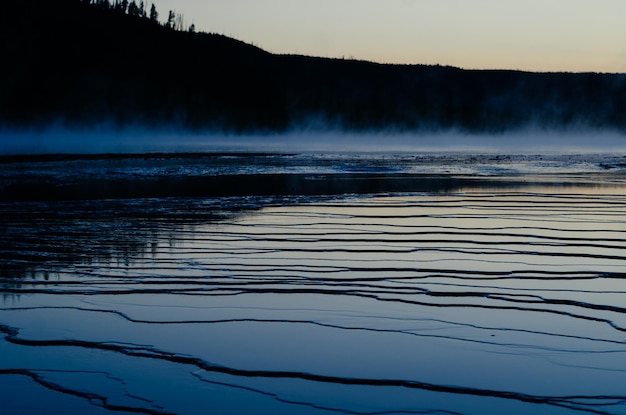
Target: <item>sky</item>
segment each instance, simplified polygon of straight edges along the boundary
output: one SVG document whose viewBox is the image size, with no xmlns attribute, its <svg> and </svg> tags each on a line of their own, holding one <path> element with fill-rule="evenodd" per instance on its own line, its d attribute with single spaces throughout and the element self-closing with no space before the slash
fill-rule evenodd
<svg viewBox="0 0 626 415">
<path fill-rule="evenodd" d="M 360 0 L 147 0 L 155 3 L 163 20 L 170 9 L 182 14 L 186 25 L 194 24 L 198 30 L 223 34 L 258 46 L 273 53 L 290 53 L 316 56 L 353 58 L 384 63 L 451 65 L 468 69 L 515 69 L 535 71 L 610 72 L 626 72 L 626 0 Z"/>
</svg>

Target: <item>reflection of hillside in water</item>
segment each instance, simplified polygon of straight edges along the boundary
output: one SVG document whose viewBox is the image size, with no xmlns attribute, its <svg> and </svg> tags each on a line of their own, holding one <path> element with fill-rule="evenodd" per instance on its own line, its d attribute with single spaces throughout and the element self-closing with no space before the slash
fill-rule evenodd
<svg viewBox="0 0 626 415">
<path fill-rule="evenodd" d="M 67 267 L 104 265 L 112 262 L 129 265 L 135 260 L 155 254 L 159 244 L 174 244 L 177 232 L 201 223 L 206 224 L 234 215 L 246 206 L 241 205 L 232 210 L 215 200 L 174 199 L 162 200 L 125 200 L 68 201 L 60 202 L 15 202 L 2 205 L 0 242 L 1 248 L 0 277 L 4 280 L 3 289 L 19 286 L 19 282 L 22 278 L 49 280 L 51 271 Z"/>
</svg>

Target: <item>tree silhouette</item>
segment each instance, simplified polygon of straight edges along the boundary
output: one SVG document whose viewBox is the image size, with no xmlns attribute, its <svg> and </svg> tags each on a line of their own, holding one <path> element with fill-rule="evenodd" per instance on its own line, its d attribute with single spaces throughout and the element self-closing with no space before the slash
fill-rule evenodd
<svg viewBox="0 0 626 415">
<path fill-rule="evenodd" d="M 176 17 L 175 11 L 171 10 L 168 13 L 168 18 L 166 23 L 166 27 L 173 29 L 175 25 L 175 21 Z"/>
<path fill-rule="evenodd" d="M 151 6 L 149 17 L 150 20 L 155 22 L 158 21 L 158 13 L 156 7 L 153 2 L 153 4 Z"/>
<path fill-rule="evenodd" d="M 131 0 L 128 7 L 128 15 L 135 17 L 139 15 L 139 10 L 135 0 Z"/>
<path fill-rule="evenodd" d="M 120 2 L 118 2 L 116 9 L 119 11 L 123 13 L 126 13 L 128 8 L 128 2 L 127 0 L 123 0 Z"/>
<path fill-rule="evenodd" d="M 107 10 L 112 8 L 111 4 L 110 4 L 109 0 L 94 0 L 93 4 L 99 8 L 102 9 Z"/>
</svg>

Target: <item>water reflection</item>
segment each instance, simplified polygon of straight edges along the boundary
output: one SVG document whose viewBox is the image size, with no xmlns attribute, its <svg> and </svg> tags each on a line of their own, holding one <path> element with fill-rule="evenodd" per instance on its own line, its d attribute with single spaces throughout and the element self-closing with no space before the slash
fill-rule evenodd
<svg viewBox="0 0 626 415">
<path fill-rule="evenodd" d="M 2 205 L 2 293 L 21 295 L 0 307 L 0 376 L 34 394 L 53 390 L 55 403 L 69 408 L 78 400 L 114 413 L 299 413 L 566 414 L 571 413 L 626 414 L 626 397 L 621 387 L 626 379 L 626 287 L 624 283 L 626 253 L 625 190 L 611 179 L 603 183 L 582 176 L 570 183 L 527 176 L 515 180 L 439 178 L 424 192 L 350 194 L 309 197 L 300 195 L 36 202 L 13 202 Z"/>
</svg>

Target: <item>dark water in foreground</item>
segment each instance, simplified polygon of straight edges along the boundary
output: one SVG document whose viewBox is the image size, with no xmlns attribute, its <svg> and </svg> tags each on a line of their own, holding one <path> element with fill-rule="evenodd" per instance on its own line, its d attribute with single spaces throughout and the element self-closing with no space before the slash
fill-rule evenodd
<svg viewBox="0 0 626 415">
<path fill-rule="evenodd" d="M 3 201 L 0 206 L 0 397 L 5 413 L 286 414 L 626 414 L 626 175 L 619 159 L 508 159 L 450 157 L 449 163 L 401 158 L 298 159 L 293 156 L 195 159 L 104 160 L 13 162 L 2 165 Z M 134 191 L 145 192 L 141 198 L 128 197 Z"/>
</svg>

